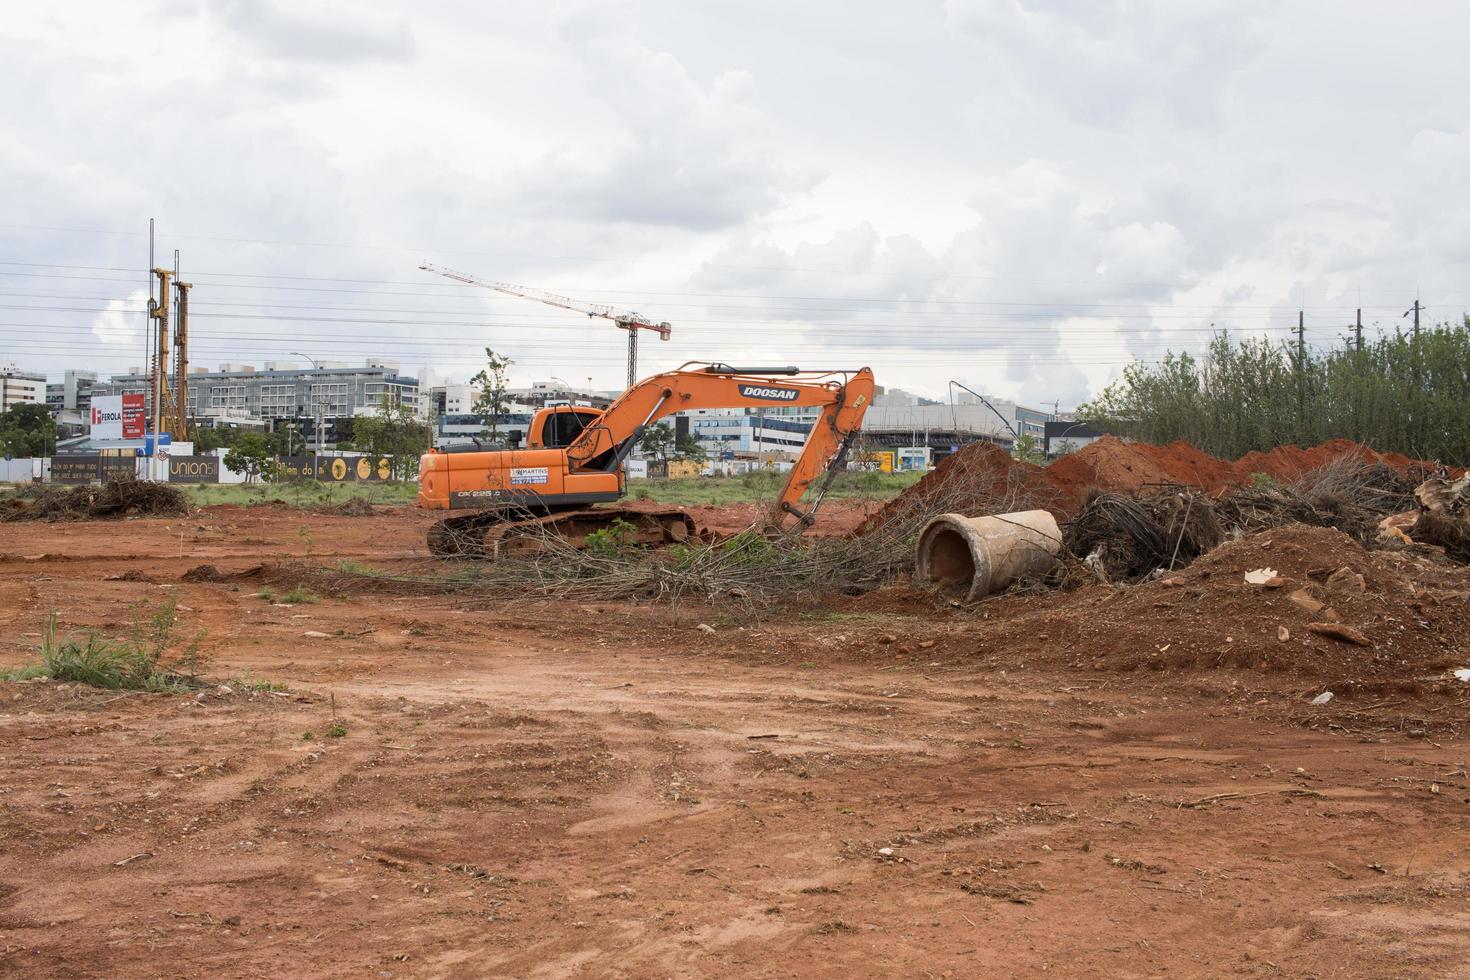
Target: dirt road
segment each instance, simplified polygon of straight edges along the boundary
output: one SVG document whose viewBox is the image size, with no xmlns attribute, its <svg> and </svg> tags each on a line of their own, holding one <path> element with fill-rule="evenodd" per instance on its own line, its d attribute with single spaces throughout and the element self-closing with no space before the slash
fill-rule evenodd
<svg viewBox="0 0 1470 980">
<path fill-rule="evenodd" d="M 422 554 L 423 516 L 402 510 L 349 519 L 271 508 L 216 508 L 185 520 L 0 527 L 0 665 L 30 662 L 48 610 L 67 628 L 123 632 L 138 605 L 175 598 L 184 634 L 203 629 L 210 675 L 228 686 L 190 695 L 127 694 L 53 683 L 0 683 L 0 972 L 21 976 L 1035 976 L 1039 975 L 1470 976 L 1470 791 L 1464 697 L 1440 686 L 1382 684 L 1315 709 L 1299 673 L 1224 669 L 1112 671 L 1079 667 L 1087 641 L 1051 632 L 1047 599 L 1002 599 L 965 612 L 890 591 L 747 620 L 726 610 L 513 603 L 365 594 L 285 606 L 258 597 L 259 580 L 227 576 L 281 558 L 391 566 Z M 208 561 L 225 579 L 181 582 L 184 571 Z"/>
</svg>

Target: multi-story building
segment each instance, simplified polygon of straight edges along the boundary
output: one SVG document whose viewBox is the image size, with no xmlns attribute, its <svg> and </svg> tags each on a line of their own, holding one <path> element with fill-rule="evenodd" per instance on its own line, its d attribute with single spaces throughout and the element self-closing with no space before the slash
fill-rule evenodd
<svg viewBox="0 0 1470 980">
<path fill-rule="evenodd" d="M 54 416 L 64 412 L 86 414 L 89 409 L 92 391 L 98 384 L 97 372 L 69 369 L 64 372 L 64 381 L 59 383 L 48 383 L 46 387 L 46 401 Z"/>
<path fill-rule="evenodd" d="M 681 413 L 687 420 L 689 434 L 711 455 L 758 452 L 772 450 L 799 452 L 820 412 L 818 408 L 803 406 L 774 406 L 766 409 L 703 409 Z"/>
<path fill-rule="evenodd" d="M 0 363 L 0 411 L 5 411 L 16 405 L 31 404 L 45 405 L 47 401 L 47 387 L 45 374 L 23 371 L 12 363 Z"/>
<path fill-rule="evenodd" d="M 507 396 L 513 400 L 537 407 L 562 404 L 584 405 L 599 408 L 606 408 L 620 395 L 622 391 L 593 389 L 589 386 L 583 387 L 573 386 L 557 378 L 546 381 L 533 382 L 529 387 L 507 389 Z"/>
<path fill-rule="evenodd" d="M 222 364 L 219 370 L 191 369 L 188 380 L 189 393 L 188 416 L 201 426 L 273 427 L 285 423 L 298 428 L 305 440 L 315 439 L 315 419 L 322 418 L 326 442 L 336 441 L 346 428 L 342 420 L 377 412 L 384 403 L 419 411 L 419 391 L 417 379 L 400 374 L 397 363 L 378 360 L 356 367 L 337 362 L 320 361 L 314 366 L 285 362 L 267 362 L 263 371 L 246 364 Z M 149 377 L 145 372 L 116 376 L 93 390 L 100 394 L 149 393 Z"/>
</svg>

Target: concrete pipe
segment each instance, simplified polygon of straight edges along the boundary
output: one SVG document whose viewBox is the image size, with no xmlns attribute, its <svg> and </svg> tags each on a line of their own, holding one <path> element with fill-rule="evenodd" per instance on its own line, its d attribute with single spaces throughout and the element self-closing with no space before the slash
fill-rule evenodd
<svg viewBox="0 0 1470 980">
<path fill-rule="evenodd" d="M 915 585 L 937 584 L 971 601 L 1001 590 L 1022 577 L 1044 575 L 1056 565 L 1062 550 L 1062 538 L 1056 519 L 1045 510 L 1034 510 L 993 516 L 970 517 L 959 514 L 941 514 L 930 521 L 921 532 L 917 545 Z"/>
</svg>

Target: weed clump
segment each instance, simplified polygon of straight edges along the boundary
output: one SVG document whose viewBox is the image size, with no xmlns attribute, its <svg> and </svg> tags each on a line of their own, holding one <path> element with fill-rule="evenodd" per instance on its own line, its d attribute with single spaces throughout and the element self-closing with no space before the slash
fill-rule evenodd
<svg viewBox="0 0 1470 980">
<path fill-rule="evenodd" d="M 5 673 L 4 679 L 20 681 L 44 676 L 56 681 L 79 683 L 104 689 L 160 692 L 176 692 L 204 686 L 199 674 L 205 662 L 198 649 L 205 632 L 200 632 L 181 649 L 174 649 L 172 637 L 177 620 L 175 603 L 169 599 L 146 622 L 135 620 L 130 636 L 109 638 L 92 631 L 82 636 L 58 635 L 55 611 L 49 614 L 42 630 L 41 663 L 24 666 Z"/>
<path fill-rule="evenodd" d="M 309 589 L 304 586 L 298 585 L 280 597 L 280 602 L 287 604 L 314 604 L 319 601 L 319 597 Z"/>
</svg>

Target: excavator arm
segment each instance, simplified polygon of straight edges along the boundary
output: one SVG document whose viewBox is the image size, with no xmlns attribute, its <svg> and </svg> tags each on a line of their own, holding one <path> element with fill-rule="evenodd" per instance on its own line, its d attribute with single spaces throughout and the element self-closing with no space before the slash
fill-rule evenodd
<svg viewBox="0 0 1470 980">
<path fill-rule="evenodd" d="M 803 372 L 796 368 L 734 368 L 720 364 L 698 366 L 687 364 L 677 370 L 648 378 L 630 388 L 566 448 L 569 469 L 575 471 L 600 465 L 615 469 L 630 453 L 648 427 L 677 412 L 711 408 L 739 408 L 818 407 L 822 410 L 771 511 L 770 523 L 781 527 L 790 515 L 805 523 L 812 517 L 797 507 L 804 492 L 823 472 L 839 463 L 873 399 L 874 381 L 871 370 L 865 367 L 853 372 Z"/>
</svg>

